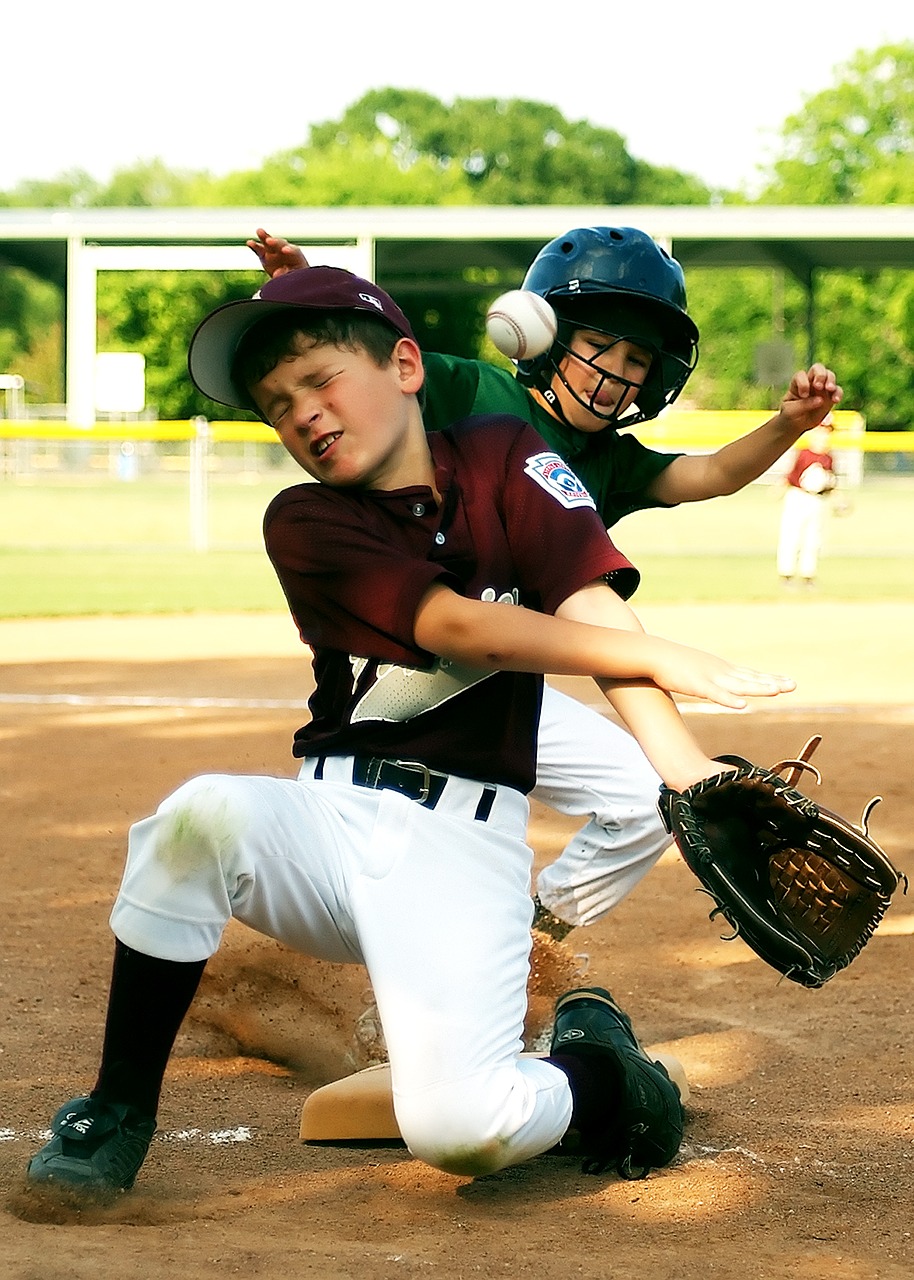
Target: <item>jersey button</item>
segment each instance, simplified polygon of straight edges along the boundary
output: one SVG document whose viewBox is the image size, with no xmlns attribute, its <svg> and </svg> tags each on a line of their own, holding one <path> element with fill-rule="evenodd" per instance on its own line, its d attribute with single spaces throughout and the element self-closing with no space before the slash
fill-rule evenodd
<svg viewBox="0 0 914 1280">
<path fill-rule="evenodd" d="M 422 517 L 425 513 L 426 509 L 424 504 L 416 502 L 412 508 L 412 513 L 417 517 Z"/>
<path fill-rule="evenodd" d="M 435 542 L 438 546 L 445 544 L 445 535 L 439 531 L 435 536 Z"/>
</svg>

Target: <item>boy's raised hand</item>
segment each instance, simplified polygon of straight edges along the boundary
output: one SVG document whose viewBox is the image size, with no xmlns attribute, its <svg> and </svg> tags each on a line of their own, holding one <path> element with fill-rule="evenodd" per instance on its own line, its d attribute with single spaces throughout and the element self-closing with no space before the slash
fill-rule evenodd
<svg viewBox="0 0 914 1280">
<path fill-rule="evenodd" d="M 257 255 L 266 274 L 271 278 L 283 275 L 289 272 L 309 265 L 301 249 L 281 237 L 271 236 L 264 228 L 257 228 L 256 239 L 250 239 L 246 241 L 247 246 Z"/>
<path fill-rule="evenodd" d="M 798 433 L 816 427 L 831 409 L 838 404 L 843 397 L 843 389 L 837 384 L 835 372 L 816 362 L 807 370 L 801 370 L 795 373 L 781 402 L 780 410 L 789 420 Z"/>
</svg>

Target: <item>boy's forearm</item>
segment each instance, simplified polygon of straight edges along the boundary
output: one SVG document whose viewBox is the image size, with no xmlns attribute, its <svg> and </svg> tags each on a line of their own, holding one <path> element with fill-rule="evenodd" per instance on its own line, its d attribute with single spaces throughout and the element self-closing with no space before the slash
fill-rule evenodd
<svg viewBox="0 0 914 1280">
<path fill-rule="evenodd" d="M 739 710 L 746 706 L 746 696 L 773 696 L 796 687 L 790 678 L 738 667 L 714 655 L 644 633 L 634 614 L 604 583 L 593 583 L 568 597 L 553 617 L 512 605 L 469 600 L 436 583 L 428 589 L 415 614 L 414 635 L 417 645 L 442 658 L 462 662 L 482 671 L 507 671 L 562 675 L 586 675 L 597 679 L 654 684 L 661 689 L 705 699 Z"/>
<path fill-rule="evenodd" d="M 566 600 L 567 618 L 552 617 L 507 604 L 485 604 L 459 597 L 445 588 L 433 588 L 417 617 L 416 640 L 437 654 L 487 670 L 535 671 L 559 675 L 586 675 L 594 677 L 602 692 L 634 735 L 665 784 L 680 790 L 718 770 L 696 743 L 669 694 L 652 682 L 653 654 L 669 647 L 668 642 L 645 634 L 627 605 L 602 585 L 594 584 Z"/>
<path fill-rule="evenodd" d="M 709 455 L 686 455 L 676 458 L 655 480 L 648 491 L 653 498 L 671 504 L 704 500 L 737 492 L 762 475 L 795 443 L 806 427 L 795 424 L 785 413 L 779 412 L 755 430 Z"/>
<path fill-rule="evenodd" d="M 697 781 L 720 771 L 721 765 L 715 765 L 701 749 L 683 720 L 672 698 L 664 691 L 645 683 L 619 683 L 598 679 L 597 683 L 611 705 L 636 739 L 653 767 L 667 786 L 677 790 L 683 790 Z"/>
<path fill-rule="evenodd" d="M 754 431 L 722 447 L 710 459 L 712 469 L 717 477 L 717 486 L 720 495 L 736 492 L 763 474 L 797 441 L 805 429 L 805 424 L 800 424 L 780 411 Z"/>
<path fill-rule="evenodd" d="M 645 490 L 654 500 L 669 504 L 700 500 L 734 493 L 764 473 L 807 430 L 818 424 L 844 396 L 833 371 L 816 362 L 807 371 L 799 370 L 794 374 L 777 413 L 759 428 L 709 455 L 676 457 Z"/>
<path fill-rule="evenodd" d="M 548 673 L 558 675 L 603 676 L 610 679 L 625 680 L 652 677 L 652 648 L 667 643 L 645 635 L 623 601 L 613 628 L 546 615 L 517 606 L 505 604 L 486 604 L 459 596 L 445 588 L 432 588 L 416 615 L 415 636 L 417 644 L 442 657 L 469 664 L 482 670 Z"/>
</svg>

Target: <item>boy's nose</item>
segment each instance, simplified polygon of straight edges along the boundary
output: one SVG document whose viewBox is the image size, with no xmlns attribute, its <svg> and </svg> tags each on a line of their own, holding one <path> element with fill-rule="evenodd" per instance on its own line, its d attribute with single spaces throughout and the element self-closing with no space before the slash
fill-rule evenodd
<svg viewBox="0 0 914 1280">
<path fill-rule="evenodd" d="M 595 362 L 602 371 L 613 375 L 620 375 L 624 372 L 625 362 L 623 354 L 615 344 L 599 354 Z"/>
<path fill-rule="evenodd" d="M 309 396 L 301 396 L 294 399 L 292 409 L 295 427 L 299 431 L 306 431 L 312 428 L 320 418 L 320 408 Z"/>
</svg>

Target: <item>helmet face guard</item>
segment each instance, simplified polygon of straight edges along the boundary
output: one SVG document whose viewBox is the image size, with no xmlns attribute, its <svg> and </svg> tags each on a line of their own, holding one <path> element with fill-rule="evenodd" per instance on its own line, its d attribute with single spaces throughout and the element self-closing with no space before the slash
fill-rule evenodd
<svg viewBox="0 0 914 1280">
<path fill-rule="evenodd" d="M 555 385 L 556 380 L 561 383 L 568 395 L 597 419 L 610 426 L 625 427 L 653 418 L 680 393 L 694 366 L 682 357 L 664 351 L 659 343 L 650 339 L 645 333 L 646 325 L 618 325 L 613 333 L 601 326 L 560 319 L 557 337 L 551 349 L 536 361 L 540 381 L 532 382 L 559 417 L 565 419 Z M 643 380 L 635 381 L 605 370 L 600 363 L 603 351 L 590 358 L 574 349 L 574 334 L 579 329 L 604 335 L 607 349 L 624 340 L 647 350 L 651 357 L 651 365 Z M 586 397 L 578 393 L 566 375 L 571 361 L 593 372 L 596 380 L 588 379 L 591 388 Z M 608 383 L 616 390 L 615 401 L 611 409 L 604 409 L 599 403 L 603 389 Z"/>
<path fill-rule="evenodd" d="M 553 383 L 556 377 L 576 402 L 606 425 L 629 426 L 653 418 L 679 395 L 698 360 L 698 330 L 686 312 L 685 280 L 679 264 L 645 233 L 633 228 L 579 228 L 549 243 L 537 256 L 526 275 L 523 288 L 546 298 L 560 319 L 556 341 L 546 354 L 518 364 L 518 381 L 538 389 L 559 417 L 565 420 Z M 651 367 L 632 404 L 620 415 L 616 407 L 607 413 L 593 401 L 608 380 L 621 387 L 619 404 L 636 384 L 601 370 L 598 364 L 575 353 L 570 347 L 576 328 L 605 334 L 609 345 L 625 339 L 646 349 L 652 354 Z M 572 390 L 561 366 L 570 358 L 587 365 L 599 374 L 597 386 L 586 400 Z"/>
</svg>

